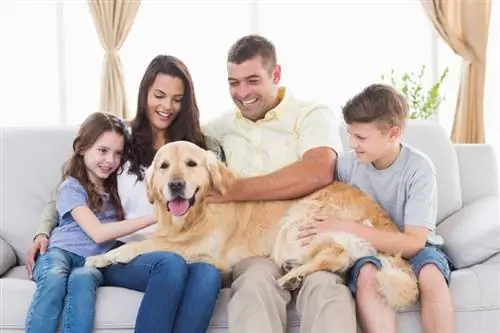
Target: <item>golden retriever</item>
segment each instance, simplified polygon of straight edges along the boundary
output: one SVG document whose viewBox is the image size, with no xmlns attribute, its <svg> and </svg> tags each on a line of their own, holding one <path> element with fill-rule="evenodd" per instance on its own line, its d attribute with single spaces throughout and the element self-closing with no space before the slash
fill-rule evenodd
<svg viewBox="0 0 500 333">
<path fill-rule="evenodd" d="M 220 204 L 207 204 L 206 199 L 209 190 L 214 189 L 224 194 L 235 178 L 226 166 L 217 160 L 214 154 L 188 142 L 178 141 L 166 145 L 159 149 L 146 175 L 149 200 L 155 205 L 158 216 L 157 230 L 151 237 L 143 241 L 128 243 L 105 254 L 87 258 L 86 266 L 102 267 L 115 263 L 127 263 L 140 254 L 153 251 L 171 251 L 180 254 L 188 261 L 206 261 L 216 266 L 224 273 L 231 272 L 234 265 L 249 257 L 270 257 L 286 274 L 276 282 L 279 286 L 289 289 L 297 288 L 304 277 L 316 271 L 324 270 L 342 274 L 348 270 L 356 259 L 369 255 L 380 255 L 383 265 L 377 276 L 380 294 L 391 307 L 398 308 L 406 306 L 417 298 L 418 290 L 415 276 L 409 264 L 399 256 L 392 256 L 379 253 L 367 242 L 353 235 L 342 233 L 326 233 L 318 236 L 306 247 L 301 246 L 298 236 L 298 227 L 303 223 L 310 222 L 315 214 L 331 214 L 341 218 L 351 219 L 380 229 L 399 232 L 387 215 L 377 204 L 355 187 L 337 182 L 303 198 L 295 200 L 252 202 L 235 202 Z"/>
</svg>

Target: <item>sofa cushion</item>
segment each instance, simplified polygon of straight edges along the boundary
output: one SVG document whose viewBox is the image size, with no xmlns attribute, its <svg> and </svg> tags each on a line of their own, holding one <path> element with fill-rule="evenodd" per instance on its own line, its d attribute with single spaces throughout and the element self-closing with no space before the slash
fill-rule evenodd
<svg viewBox="0 0 500 333">
<path fill-rule="evenodd" d="M 11 247 L 4 239 L 0 237 L 0 276 L 1 276 L 16 264 L 17 259 Z"/>
<path fill-rule="evenodd" d="M 76 128 L 68 127 L 24 127 L 22 128 L 2 128 L 2 143 L 1 158 L 2 168 L 0 168 L 2 183 L 0 187 L 0 204 L 2 208 L 0 216 L 0 234 L 13 248 L 20 262 L 24 263 L 28 249 L 41 217 L 44 204 L 49 200 L 51 192 L 57 185 L 61 178 L 62 165 L 70 155 L 72 151 L 72 142 L 76 132 Z"/>
<path fill-rule="evenodd" d="M 438 226 L 437 231 L 445 240 L 444 249 L 449 256 L 456 268 L 470 267 L 487 259 L 500 251 L 500 216 L 499 212 L 500 196 L 491 196 L 489 197 L 477 200 L 465 206 L 459 211 L 446 219 Z"/>
<path fill-rule="evenodd" d="M 435 165 L 438 190 L 438 209 L 437 220 L 438 224 L 446 217 L 460 209 L 462 205 L 459 168 L 458 163 L 458 159 L 452 143 L 448 137 L 445 130 L 436 122 L 430 121 L 410 120 L 401 140 L 427 154 Z M 349 141 L 347 132 L 344 124 L 342 123 L 340 133 L 343 144 L 343 148 L 345 152 L 349 151 Z"/>
</svg>

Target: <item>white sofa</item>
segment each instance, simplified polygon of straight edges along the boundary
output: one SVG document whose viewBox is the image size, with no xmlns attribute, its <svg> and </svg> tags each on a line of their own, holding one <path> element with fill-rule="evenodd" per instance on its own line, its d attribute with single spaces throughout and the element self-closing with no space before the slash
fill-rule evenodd
<svg viewBox="0 0 500 333">
<path fill-rule="evenodd" d="M 431 122 L 411 121 L 404 139 L 429 155 L 436 165 L 439 193 L 439 222 L 438 231 L 446 240 L 446 251 L 455 263 L 457 269 L 452 273 L 451 288 L 454 301 L 456 333 L 500 333 L 500 225 L 498 201 L 499 197 L 497 167 L 493 147 L 486 145 L 452 145 L 442 128 Z M 24 268 L 25 257 L 44 205 L 60 176 L 61 164 L 68 157 L 76 128 L 1 128 L 0 185 L 0 333 L 24 332 L 25 315 L 36 285 L 27 279 Z M 141 293 L 120 288 L 104 287 L 99 289 L 95 325 L 95 332 L 132 332 Z M 227 303 L 231 295 L 230 289 L 224 289 L 221 293 L 209 332 L 227 332 Z M 412 333 L 421 332 L 419 320 L 419 305 L 398 313 L 399 332 Z M 290 304 L 288 332 L 299 332 L 299 318 Z M 347 149 L 346 133 L 342 129 L 342 139 Z"/>
</svg>

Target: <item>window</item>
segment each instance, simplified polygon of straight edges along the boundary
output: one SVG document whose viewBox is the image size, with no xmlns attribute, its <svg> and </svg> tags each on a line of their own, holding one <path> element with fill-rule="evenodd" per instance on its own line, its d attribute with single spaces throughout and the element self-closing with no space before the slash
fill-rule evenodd
<svg viewBox="0 0 500 333">
<path fill-rule="evenodd" d="M 382 74 L 390 74 L 391 69 L 401 72 L 418 70 L 421 65 L 431 63 L 431 27 L 419 1 L 388 3 L 352 3 L 342 2 L 321 3 L 313 2 L 309 3 L 261 2 L 259 9 L 259 31 L 275 42 L 278 53 L 278 60 L 283 66 L 283 84 L 289 87 L 294 95 L 301 98 L 314 99 L 327 104 L 337 111 L 351 97 L 367 85 L 379 81 Z M 279 16 L 279 24 L 275 20 Z"/>
<path fill-rule="evenodd" d="M 168 54 L 176 56 L 186 64 L 193 78 L 197 98 L 200 110 L 200 117 L 202 122 L 210 119 L 225 111 L 232 106 L 227 85 L 226 61 L 229 48 L 239 37 L 250 32 L 250 4 L 246 2 L 194 2 L 165 1 L 161 2 L 143 2 L 134 24 L 124 44 L 120 53 L 125 74 L 126 93 L 131 114 L 135 114 L 139 84 L 145 70 L 150 61 L 158 54 Z"/>
<path fill-rule="evenodd" d="M 0 117 L 0 124 L 8 126 L 42 126 L 59 124 L 60 119 L 58 65 L 58 54 L 56 28 L 56 18 L 55 3 L 41 2 L 2 1 L 1 13 L 1 21 L 4 22 L 0 49 L 3 57 L 1 66 L 2 74 L 0 89 L 3 91 L 0 97 L 2 101 Z"/>
<path fill-rule="evenodd" d="M 90 114 L 99 110 L 101 83 L 101 77 L 103 69 L 104 54 L 104 50 L 101 45 L 99 39 L 90 11 L 88 1 L 83 1 L 69 1 L 63 3 L 63 36 L 65 60 L 64 68 L 66 104 L 63 106 L 66 113 L 67 123 L 73 125 L 80 124 Z"/>
</svg>

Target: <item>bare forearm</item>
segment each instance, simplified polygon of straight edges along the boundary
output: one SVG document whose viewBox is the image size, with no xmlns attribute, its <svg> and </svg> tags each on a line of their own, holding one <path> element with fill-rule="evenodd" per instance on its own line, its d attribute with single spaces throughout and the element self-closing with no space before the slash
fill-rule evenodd
<svg viewBox="0 0 500 333">
<path fill-rule="evenodd" d="M 309 194 L 318 189 L 329 184 L 333 181 L 333 167 L 325 168 L 321 169 L 317 166 L 312 165 L 312 163 L 297 163 L 292 165 L 288 166 L 268 175 L 261 176 L 243 179 L 238 180 L 237 186 L 235 186 L 233 196 L 235 201 L 260 200 L 283 200 L 294 199 Z"/>
<path fill-rule="evenodd" d="M 117 222 L 107 223 L 103 223 L 99 224 L 99 227 L 94 230 L 87 232 L 92 239 L 97 243 L 101 243 L 112 240 L 129 235 L 148 226 L 152 224 L 152 217 L 142 217 L 140 218 L 134 219 Z"/>
<path fill-rule="evenodd" d="M 419 252 L 425 245 L 425 241 L 422 241 L 415 236 L 403 233 L 391 232 L 379 230 L 372 227 L 368 227 L 360 224 L 356 224 L 354 232 L 356 235 L 370 242 L 377 250 L 394 255 L 401 253 L 403 257 L 407 259 L 411 258 Z"/>
</svg>

